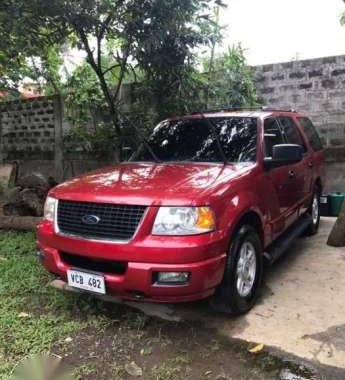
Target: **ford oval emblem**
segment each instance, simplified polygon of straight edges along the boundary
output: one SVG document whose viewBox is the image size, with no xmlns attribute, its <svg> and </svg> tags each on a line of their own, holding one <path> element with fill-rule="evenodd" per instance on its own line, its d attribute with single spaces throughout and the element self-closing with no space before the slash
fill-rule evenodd
<svg viewBox="0 0 345 380">
<path fill-rule="evenodd" d="M 101 219 L 98 216 L 94 215 L 84 215 L 81 220 L 82 220 L 83 223 L 89 225 L 95 225 L 99 223 Z"/>
</svg>

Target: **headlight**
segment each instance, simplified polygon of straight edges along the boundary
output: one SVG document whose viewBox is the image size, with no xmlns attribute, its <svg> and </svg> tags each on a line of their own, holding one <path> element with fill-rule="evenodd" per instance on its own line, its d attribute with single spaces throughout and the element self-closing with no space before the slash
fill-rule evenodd
<svg viewBox="0 0 345 380">
<path fill-rule="evenodd" d="M 46 220 L 50 221 L 54 221 L 55 211 L 57 200 L 54 198 L 48 196 L 46 199 L 44 207 L 44 214 L 43 218 Z"/>
<path fill-rule="evenodd" d="M 160 207 L 155 220 L 152 232 L 155 235 L 191 235 L 200 234 L 212 231 L 215 229 L 215 221 L 213 211 L 208 207 Z"/>
</svg>

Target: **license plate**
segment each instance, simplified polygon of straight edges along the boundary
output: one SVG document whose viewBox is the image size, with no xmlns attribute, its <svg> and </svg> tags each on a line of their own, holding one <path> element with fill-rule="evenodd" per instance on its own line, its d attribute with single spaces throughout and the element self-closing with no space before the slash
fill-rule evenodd
<svg viewBox="0 0 345 380">
<path fill-rule="evenodd" d="M 103 275 L 101 275 L 75 270 L 68 270 L 67 273 L 68 281 L 68 285 L 72 287 L 100 294 L 106 294 L 105 284 Z"/>
</svg>

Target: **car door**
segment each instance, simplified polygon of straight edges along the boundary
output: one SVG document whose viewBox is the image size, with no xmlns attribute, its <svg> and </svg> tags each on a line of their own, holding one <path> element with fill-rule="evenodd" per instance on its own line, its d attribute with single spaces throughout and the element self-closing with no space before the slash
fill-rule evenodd
<svg viewBox="0 0 345 380">
<path fill-rule="evenodd" d="M 309 118 L 303 116 L 301 117 L 297 117 L 296 120 L 300 127 L 309 142 L 309 154 L 308 167 L 311 172 L 312 178 L 311 182 L 312 190 L 314 190 L 314 185 L 317 179 L 319 178 L 324 180 L 325 175 L 324 162 L 325 158 L 322 144 L 321 140 L 313 124 Z"/>
<path fill-rule="evenodd" d="M 309 152 L 304 140 L 293 118 L 285 116 L 278 117 L 278 118 L 286 143 L 291 144 L 297 144 L 302 146 L 303 150 L 303 159 L 299 162 L 290 165 L 289 173 L 291 177 L 291 189 L 294 193 L 294 208 L 298 209 L 298 214 L 304 213 L 307 209 L 310 202 L 310 197 L 312 190 L 312 171 L 309 163 L 312 161 L 311 152 Z"/>
<path fill-rule="evenodd" d="M 291 176 L 291 172 L 290 164 L 278 167 L 272 168 L 265 172 L 267 187 L 267 196 L 269 197 L 270 211 L 270 221 L 274 238 L 282 232 L 297 219 L 295 207 L 297 201 L 295 192 L 296 182 L 296 178 Z M 264 120 L 264 127 L 263 152 L 264 158 L 272 158 L 273 152 L 273 146 L 285 143 L 285 139 L 278 121 L 275 117 L 269 117 Z"/>
</svg>

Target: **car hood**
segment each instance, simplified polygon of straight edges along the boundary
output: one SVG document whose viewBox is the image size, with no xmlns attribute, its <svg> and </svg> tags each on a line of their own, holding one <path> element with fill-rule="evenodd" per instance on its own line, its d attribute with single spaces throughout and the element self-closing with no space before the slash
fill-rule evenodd
<svg viewBox="0 0 345 380">
<path fill-rule="evenodd" d="M 206 191 L 212 191 L 216 185 L 237 177 L 254 165 L 252 164 L 238 164 L 232 165 L 200 163 L 124 163 L 116 166 L 101 169 L 65 182 L 51 190 L 49 195 L 59 199 L 110 203 L 148 205 L 190 205 L 197 204 Z"/>
</svg>

